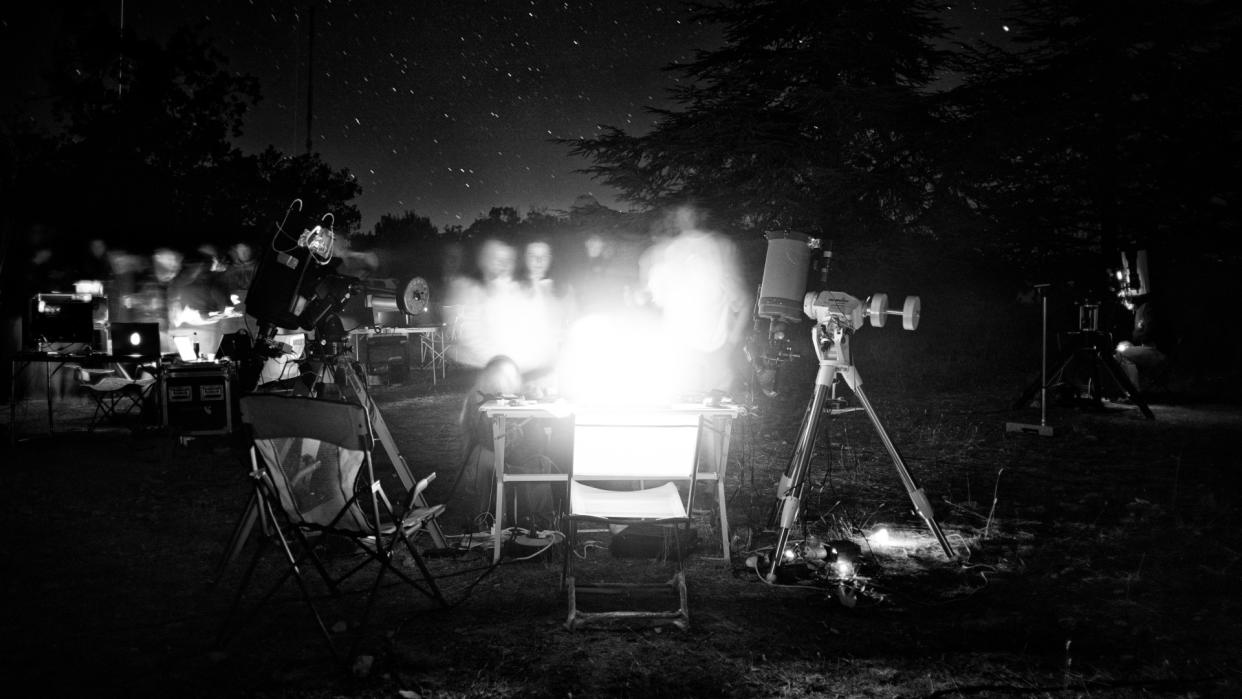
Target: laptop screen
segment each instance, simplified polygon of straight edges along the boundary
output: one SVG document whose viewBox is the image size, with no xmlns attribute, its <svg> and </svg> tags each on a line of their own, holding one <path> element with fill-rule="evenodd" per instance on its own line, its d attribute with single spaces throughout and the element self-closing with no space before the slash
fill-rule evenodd
<svg viewBox="0 0 1242 699">
<path fill-rule="evenodd" d="M 158 323 L 135 323 L 117 322 L 111 324 L 110 329 L 112 345 L 112 355 L 117 356 L 123 356 L 146 360 L 154 360 L 160 358 L 160 336 Z"/>
<path fill-rule="evenodd" d="M 194 350 L 191 338 L 183 336 L 177 336 L 173 338 L 175 347 L 181 360 L 187 362 L 193 362 L 198 360 L 197 354 Z"/>
</svg>

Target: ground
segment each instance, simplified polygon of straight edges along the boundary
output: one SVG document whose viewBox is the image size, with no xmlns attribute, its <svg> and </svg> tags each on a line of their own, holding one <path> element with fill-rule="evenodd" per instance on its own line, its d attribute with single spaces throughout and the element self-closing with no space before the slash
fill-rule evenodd
<svg viewBox="0 0 1242 699">
<path fill-rule="evenodd" d="M 236 562 L 212 585 L 228 537 L 247 500 L 244 454 L 232 440 L 212 436 L 183 444 L 159 434 L 112 428 L 86 434 L 84 404 L 65 398 L 54 437 L 35 434 L 46 426 L 36 403 L 18 406 L 19 442 L 6 450 L 0 481 L 8 574 L 4 576 L 3 657 L 8 684 L 46 695 L 335 697 L 660 696 L 1240 696 L 1241 612 L 1239 608 L 1238 444 L 1242 437 L 1242 407 L 1188 398 L 1155 402 L 1151 422 L 1129 406 L 1050 405 L 1051 438 L 1005 431 L 1006 422 L 1039 422 L 1038 409 L 1011 409 L 1030 373 L 1022 361 L 983 363 L 943 353 L 934 376 L 908 361 L 895 369 L 902 346 L 858 358 L 871 399 L 961 559 L 948 561 L 912 510 L 892 465 L 862 412 L 829 417 L 813 465 L 801 523 L 813 536 L 859 541 L 882 526 L 907 539 L 902 546 L 865 550 L 860 565 L 872 591 L 847 607 L 829 585 L 767 585 L 742 563 L 750 551 L 772 541 L 763 526 L 797 432 L 815 367 L 796 362 L 782 377 L 782 394 L 738 421 L 727 484 L 736 563 L 728 567 L 705 540 L 689 564 L 692 625 L 688 631 L 640 629 L 566 631 L 560 550 L 503 564 L 478 580 L 478 571 L 444 580 L 454 605 L 442 610 L 403 586 L 386 587 L 358 648 L 371 664 L 352 673 L 335 666 L 292 584 L 240 619 L 239 631 L 224 645 L 215 641 L 245 566 Z M 373 394 L 413 472 L 441 474 L 428 496 L 435 503 L 447 496 L 461 448 L 454 419 L 464 391 L 459 371 L 434 387 L 422 377 L 404 386 L 376 387 Z M 354 638 L 363 595 L 324 601 L 329 625 L 343 647 Z M 442 525 L 451 535 L 474 529 L 474 499 L 464 487 L 447 501 Z M 246 602 L 279 577 L 279 558 L 266 557 Z M 484 554 L 432 561 L 439 573 L 481 567 Z M 600 565 L 615 565 L 605 549 L 588 554 Z"/>
</svg>

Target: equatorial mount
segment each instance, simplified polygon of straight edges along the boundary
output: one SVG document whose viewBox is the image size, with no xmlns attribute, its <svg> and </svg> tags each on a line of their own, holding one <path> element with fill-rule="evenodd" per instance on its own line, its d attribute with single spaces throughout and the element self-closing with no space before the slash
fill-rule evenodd
<svg viewBox="0 0 1242 699">
<path fill-rule="evenodd" d="M 908 297 L 900 314 L 887 310 L 887 295 L 875 294 L 865 303 L 841 291 L 808 292 L 804 298 L 803 311 L 816 322 L 812 329 L 813 344 L 819 363 L 815 384 L 787 470 L 779 482 L 774 513 L 777 517 L 778 535 L 770 570 L 765 577 L 770 581 L 777 580 L 777 568 L 787 557 L 790 533 L 797 524 L 813 451 L 824 414 L 835 382 L 838 377 L 850 388 L 870 420 L 892 461 L 915 510 L 929 528 L 947 557 L 955 558 L 956 554 L 938 524 L 926 493 L 917 485 L 863 390 L 861 377 L 853 363 L 850 351 L 850 337 L 869 319 L 873 326 L 881 327 L 890 315 L 902 315 L 904 328 L 911 330 L 917 327 L 921 308 L 918 297 Z"/>
</svg>

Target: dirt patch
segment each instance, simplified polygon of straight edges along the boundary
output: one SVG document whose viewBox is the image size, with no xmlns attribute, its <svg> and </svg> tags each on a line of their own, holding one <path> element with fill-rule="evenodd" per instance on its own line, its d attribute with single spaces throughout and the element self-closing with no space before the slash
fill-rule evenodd
<svg viewBox="0 0 1242 699">
<path fill-rule="evenodd" d="M 34 438 L 7 450 L 1 477 L 8 575 L 4 576 L 4 667 L 13 684 L 47 694 L 253 696 L 918 696 L 929 695 L 1237 696 L 1241 617 L 1236 589 L 1239 577 L 1238 458 L 1242 410 L 1232 405 L 1156 404 L 1154 422 L 1125 407 L 1050 409 L 1056 437 L 1005 433 L 1005 421 L 1038 419 L 1036 414 L 1008 410 L 1021 376 L 915 390 L 904 380 L 868 384 L 870 396 L 912 471 L 935 504 L 940 523 L 965 560 L 948 562 L 917 518 L 879 441 L 861 413 L 832 417 L 821 438 L 802 519 L 810 535 L 857 540 L 885 526 L 900 542 L 886 549 L 863 548 L 873 594 L 846 608 L 831 587 L 767 585 L 740 563 L 750 550 L 771 543 L 763 527 L 797 430 L 810 385 L 795 373 L 784 394 L 738 422 L 727 487 L 737 565 L 715 561 L 709 535 L 690 564 L 692 627 L 688 632 L 643 630 L 565 631 L 560 550 L 503 565 L 479 579 L 486 551 L 433 561 L 455 601 L 442 610 L 402 587 L 385 588 L 360 648 L 375 661 L 366 677 L 352 678 L 334 667 L 293 585 L 284 586 L 222 647 L 214 642 L 244 566 L 238 562 L 211 586 L 228 537 L 248 497 L 243 450 L 229 440 L 211 437 L 180 446 L 162 435 L 113 430 L 84 434 L 85 406 L 65 401 L 56 438 Z M 440 473 L 428 499 L 441 502 L 459 467 L 460 444 L 454 421 L 462 396 L 460 378 L 447 384 L 378 388 L 374 394 L 412 471 Z M 466 477 L 441 521 L 450 535 L 476 530 L 478 493 Z M 346 642 L 364 597 L 350 594 L 324 601 L 328 619 Z M 279 557 L 267 556 L 255 578 L 269 584 L 279 578 Z M 39 411 L 29 411 L 20 426 L 26 433 L 39 427 Z M 602 566 L 611 563 L 606 549 L 586 553 Z"/>
</svg>

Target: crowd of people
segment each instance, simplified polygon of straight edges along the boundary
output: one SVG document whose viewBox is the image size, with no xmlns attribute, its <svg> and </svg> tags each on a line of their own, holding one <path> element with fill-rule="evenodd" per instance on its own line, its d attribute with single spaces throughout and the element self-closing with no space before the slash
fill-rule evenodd
<svg viewBox="0 0 1242 699">
<path fill-rule="evenodd" d="M 106 317 L 95 317 L 98 322 L 147 322 L 159 324 L 162 353 L 176 352 L 175 338 L 181 336 L 196 339 L 204 354 L 214 353 L 224 335 L 244 328 L 244 300 L 257 266 L 256 248 L 247 241 L 236 241 L 224 249 L 208 242 L 185 250 L 169 246 L 142 253 L 119 249 L 100 237 L 91 238 L 77 250 L 63 248 L 47 233 L 38 229 L 31 231 L 23 245 L 15 246 L 6 253 L 3 290 L 4 354 L 6 358 L 23 349 L 57 348 L 56 338 L 32 337 L 29 322 L 31 300 L 37 295 L 61 293 L 86 294 L 107 299 Z M 107 350 L 101 344 L 90 349 Z"/>
<path fill-rule="evenodd" d="M 664 397 L 732 391 L 737 375 L 739 347 L 750 324 L 752 296 L 744 282 L 735 246 L 723 236 L 693 227 L 655 235 L 643 249 L 621 254 L 616 243 L 600 233 L 586 233 L 580 249 L 558 254 L 550 240 L 534 237 L 517 244 L 497 238 L 484 239 L 477 249 L 477 278 L 459 272 L 445 281 L 444 316 L 455 331 L 455 362 L 480 370 L 501 356 L 515 364 L 522 381 L 506 392 L 534 397 L 561 395 L 576 399 L 646 383 L 649 397 L 663 391 Z M 562 256 L 570 262 L 558 268 Z"/>
<path fill-rule="evenodd" d="M 499 395 L 567 399 L 576 403 L 635 403 L 652 405 L 733 392 L 745 369 L 741 346 L 751 322 L 752 301 L 734 245 L 726 238 L 678 219 L 682 225 L 667 227 L 651 235 L 644 245 L 622 245 L 600 232 L 587 232 L 580 240 L 581 249 L 556 250 L 551 240 L 535 237 L 516 243 L 494 237 L 480 242 L 476 256 L 477 276 L 461 274 L 460 250 L 451 251 L 444 287 L 445 318 L 456 330 L 454 360 L 477 372 L 460 411 L 466 457 L 482 464 L 490 460 L 491 426 L 479 410 L 480 403 Z M 569 431 L 564 424 L 542 430 L 510 425 L 505 455 L 511 472 L 545 472 L 567 462 Z M 555 489 L 546 484 L 528 484 L 519 491 L 514 523 L 538 530 L 554 510 Z M 706 452 L 703 457 L 709 464 L 714 455 Z M 480 512 L 492 509 L 480 503 Z"/>
<path fill-rule="evenodd" d="M 434 310 L 453 334 L 451 357 L 458 365 L 479 372 L 501 357 L 517 367 L 520 382 L 504 391 L 538 397 L 635 387 L 630 371 L 644 372 L 652 388 L 675 389 L 684 394 L 732 390 L 738 345 L 749 320 L 751 297 L 742 280 L 737 253 L 726 237 L 702 230 L 684 216 L 644 239 L 620 239 L 590 230 L 575 238 L 528 236 L 518 241 L 495 237 L 444 245 L 440 279 L 435 279 Z M 4 289 L 6 354 L 36 347 L 44 338 L 29 337 L 26 320 L 32 296 L 45 293 L 87 292 L 107 298 L 107 319 L 113 322 L 150 322 L 159 324 L 162 354 L 177 352 L 177 338 L 192 336 L 204 355 L 214 354 L 224 336 L 242 329 L 255 334 L 258 322 L 246 314 L 246 296 L 255 277 L 260 249 L 247 241 L 236 241 L 224 248 L 208 243 L 186 248 L 161 247 L 144 254 L 122 249 L 96 236 L 74 251 L 61 250 L 36 230 L 7 260 Z M 377 264 L 338 244 L 337 273 L 366 276 Z M 383 257 L 383 250 L 367 253 L 373 258 Z"/>
</svg>

